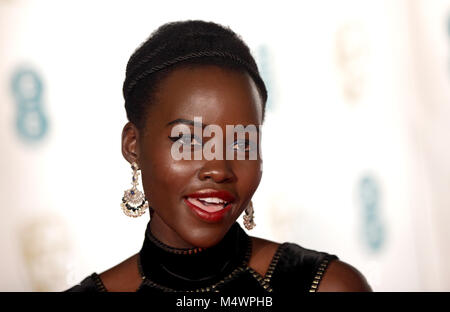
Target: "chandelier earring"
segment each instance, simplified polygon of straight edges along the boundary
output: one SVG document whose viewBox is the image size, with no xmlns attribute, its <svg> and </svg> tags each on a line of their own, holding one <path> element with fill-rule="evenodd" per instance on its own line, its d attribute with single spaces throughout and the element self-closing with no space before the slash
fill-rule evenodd
<svg viewBox="0 0 450 312">
<path fill-rule="evenodd" d="M 140 216 L 144 214 L 145 210 L 149 208 L 149 205 L 143 193 L 137 189 L 138 183 L 139 185 L 138 178 L 140 173 L 139 168 L 136 162 L 133 162 L 131 166 L 133 171 L 132 180 L 132 188 L 125 191 L 122 200 L 121 206 L 123 211 L 127 216 L 135 218 Z"/>
<path fill-rule="evenodd" d="M 245 213 L 243 217 L 244 221 L 245 222 L 243 222 L 246 229 L 249 230 L 253 229 L 256 225 L 254 221 L 254 211 L 252 201 L 250 201 L 250 202 L 246 209 L 245 208 Z"/>
</svg>

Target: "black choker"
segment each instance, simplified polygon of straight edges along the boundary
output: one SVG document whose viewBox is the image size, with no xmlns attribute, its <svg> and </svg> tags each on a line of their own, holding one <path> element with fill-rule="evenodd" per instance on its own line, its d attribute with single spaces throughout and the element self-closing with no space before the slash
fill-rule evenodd
<svg viewBox="0 0 450 312">
<path fill-rule="evenodd" d="M 139 268 L 144 281 L 141 287 L 145 288 L 147 286 L 159 288 L 165 291 L 190 291 L 202 288 L 206 288 L 218 283 L 231 274 L 247 265 L 251 254 L 251 242 L 250 238 L 236 222 L 232 226 L 224 237 L 218 244 L 209 248 L 199 250 L 195 248 L 189 249 L 179 249 L 168 246 L 156 239 L 151 233 L 149 224 L 147 228 L 144 243 L 139 254 Z"/>
<path fill-rule="evenodd" d="M 190 254 L 194 254 L 202 251 L 206 249 L 198 247 L 196 248 L 176 248 L 165 244 L 159 240 L 152 234 L 150 230 L 146 231 L 146 236 L 148 236 L 149 240 L 156 245 L 168 252 L 176 254 L 185 254 L 183 255 Z"/>
</svg>

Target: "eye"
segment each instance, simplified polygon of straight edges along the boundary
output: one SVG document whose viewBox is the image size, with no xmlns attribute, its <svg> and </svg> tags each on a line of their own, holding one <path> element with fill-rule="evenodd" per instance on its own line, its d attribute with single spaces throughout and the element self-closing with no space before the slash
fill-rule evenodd
<svg viewBox="0 0 450 312">
<path fill-rule="evenodd" d="M 179 141 L 182 145 L 201 146 L 202 144 L 201 140 L 196 136 L 192 134 L 191 135 L 185 134 L 179 134 L 181 135 L 174 137 L 170 137 L 168 138 L 174 142 Z"/>
<path fill-rule="evenodd" d="M 248 140 L 238 140 L 240 141 L 235 141 L 233 144 L 233 149 L 237 151 L 246 152 L 253 150 L 255 148 L 255 144 L 252 142 Z"/>
</svg>

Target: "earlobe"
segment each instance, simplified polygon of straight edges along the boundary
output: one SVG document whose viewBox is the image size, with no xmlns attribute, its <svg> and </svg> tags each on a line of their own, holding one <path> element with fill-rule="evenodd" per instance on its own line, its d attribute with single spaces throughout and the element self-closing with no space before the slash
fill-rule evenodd
<svg viewBox="0 0 450 312">
<path fill-rule="evenodd" d="M 133 123 L 129 122 L 124 126 L 122 133 L 122 154 L 126 160 L 130 163 L 136 162 L 139 163 L 139 148 L 138 143 L 139 135 L 139 131 Z"/>
</svg>

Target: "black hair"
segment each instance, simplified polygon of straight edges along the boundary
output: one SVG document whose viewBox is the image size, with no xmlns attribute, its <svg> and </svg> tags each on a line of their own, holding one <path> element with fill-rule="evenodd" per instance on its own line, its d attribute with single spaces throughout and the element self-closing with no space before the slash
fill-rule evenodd
<svg viewBox="0 0 450 312">
<path fill-rule="evenodd" d="M 188 20 L 168 23 L 161 26 L 133 53 L 128 62 L 126 69 L 126 76 L 123 86 L 123 92 L 128 120 L 140 128 L 144 127 L 146 112 L 149 103 L 153 102 L 158 85 L 171 71 L 180 66 L 203 65 L 215 65 L 235 70 L 247 72 L 253 79 L 259 91 L 263 104 L 263 118 L 267 99 L 267 92 L 264 82 L 260 76 L 257 65 L 248 47 L 240 37 L 229 28 L 215 23 L 196 20 Z"/>
</svg>

